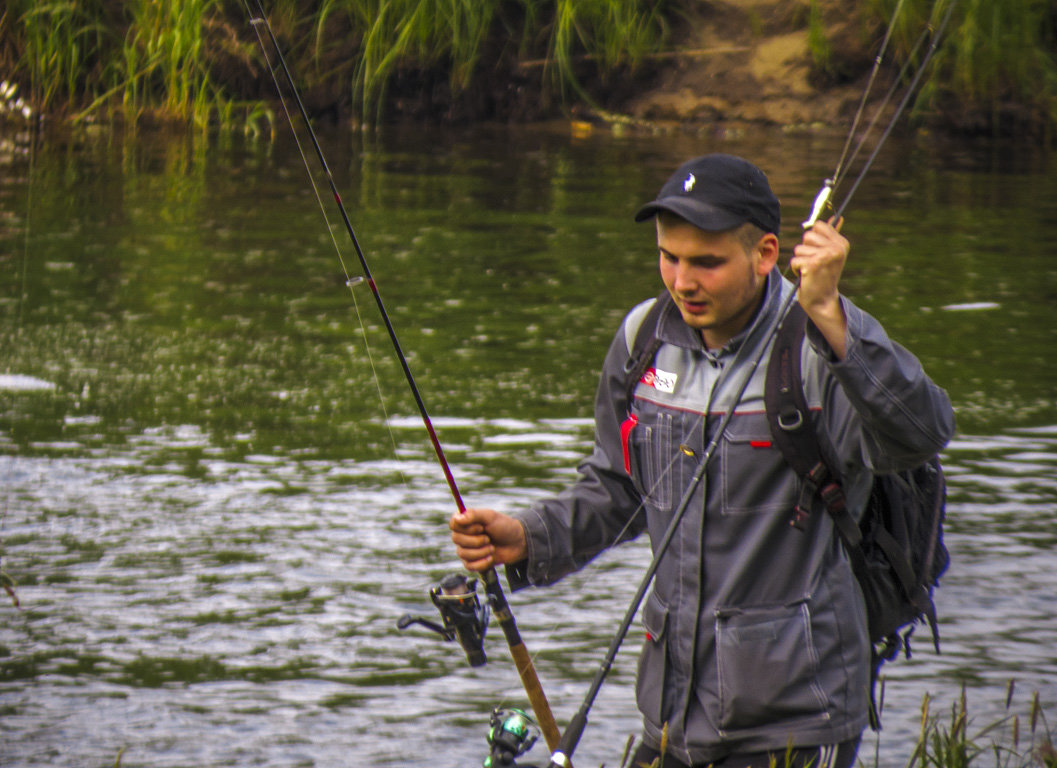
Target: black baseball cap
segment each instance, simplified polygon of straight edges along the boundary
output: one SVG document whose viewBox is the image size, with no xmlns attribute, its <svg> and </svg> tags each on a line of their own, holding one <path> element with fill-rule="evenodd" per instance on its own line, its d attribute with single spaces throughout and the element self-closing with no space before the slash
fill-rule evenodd
<svg viewBox="0 0 1057 768">
<path fill-rule="evenodd" d="M 725 154 L 709 154 L 689 161 L 680 166 L 662 187 L 655 200 L 641 207 L 635 215 L 635 220 L 641 222 L 654 216 L 661 211 L 668 211 L 703 230 L 713 232 L 729 230 L 749 221 L 767 233 L 778 234 L 780 227 L 780 203 L 770 188 L 766 175 L 758 168 L 742 158 Z"/>
</svg>

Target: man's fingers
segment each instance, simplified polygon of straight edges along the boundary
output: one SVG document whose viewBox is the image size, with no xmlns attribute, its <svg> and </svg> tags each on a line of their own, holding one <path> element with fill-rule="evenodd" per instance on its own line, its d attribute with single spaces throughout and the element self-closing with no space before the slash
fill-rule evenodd
<svg viewBox="0 0 1057 768">
<path fill-rule="evenodd" d="M 461 557 L 464 566 L 467 570 L 475 572 L 482 572 L 494 567 L 494 562 L 493 557 L 489 556 L 484 558 L 472 560 L 468 560 Z"/>
<path fill-rule="evenodd" d="M 494 565 L 494 559 L 495 547 L 486 541 L 484 544 L 474 544 L 462 545 L 456 544 L 456 554 L 468 570 L 476 571 L 485 570 Z"/>
<path fill-rule="evenodd" d="M 467 511 L 454 514 L 449 518 L 449 527 L 454 533 L 471 534 L 483 534 L 485 531 L 485 523 L 478 518 L 475 510 L 467 510 Z"/>
<path fill-rule="evenodd" d="M 488 536 L 483 534 L 476 534 L 476 535 L 457 532 L 453 532 L 451 539 L 457 548 L 470 550 L 475 549 L 483 549 L 492 546 L 492 542 Z"/>
</svg>

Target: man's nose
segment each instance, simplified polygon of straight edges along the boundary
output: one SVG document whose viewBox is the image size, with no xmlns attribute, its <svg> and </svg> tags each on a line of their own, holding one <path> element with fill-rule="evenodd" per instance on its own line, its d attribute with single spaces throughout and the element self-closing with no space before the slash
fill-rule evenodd
<svg viewBox="0 0 1057 768">
<path fill-rule="evenodd" d="M 677 292 L 684 293 L 693 293 L 696 289 L 696 281 L 691 267 L 683 261 L 679 261 L 676 266 L 675 273 L 674 287 Z"/>
</svg>

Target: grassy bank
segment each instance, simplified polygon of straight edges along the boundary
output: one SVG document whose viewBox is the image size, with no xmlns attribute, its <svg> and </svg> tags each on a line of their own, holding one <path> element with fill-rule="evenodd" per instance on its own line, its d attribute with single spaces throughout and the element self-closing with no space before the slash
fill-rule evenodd
<svg viewBox="0 0 1057 768">
<path fill-rule="evenodd" d="M 966 131 L 1006 133 L 1027 130 L 1052 136 L 1057 125 L 1057 5 L 1051 0 L 957 0 L 946 37 L 935 56 L 934 70 L 924 83 L 917 106 L 941 112 L 945 122 Z M 914 48 L 926 27 L 937 27 L 951 0 L 904 0 L 892 29 L 892 43 L 898 60 L 921 58 L 924 47 Z M 879 19 L 889 19 L 901 0 L 871 0 L 872 13 Z"/>
<path fill-rule="evenodd" d="M 688 9 L 702 10 L 689 0 L 269 0 L 264 7 L 313 110 L 372 123 L 398 113 L 455 119 L 528 119 L 545 116 L 573 103 L 593 100 L 618 104 L 620 96 L 644 87 L 642 63 L 669 60 L 655 54 L 679 45 Z M 248 6 L 257 0 L 10 0 L 0 15 L 0 70 L 36 112 L 62 120 L 170 120 L 198 125 L 255 126 L 274 96 L 265 61 L 248 20 Z M 961 0 L 918 105 L 951 126 L 974 132 L 1004 131 L 1052 134 L 1057 122 L 1057 10 L 1051 0 Z M 949 0 L 903 0 L 893 30 L 894 63 L 922 56 L 913 44 L 927 24 L 936 22 Z M 819 70 L 838 68 L 820 21 L 824 7 L 846 15 L 836 0 L 798 0 L 805 13 L 788 15 L 811 27 L 812 49 Z M 900 0 L 868 0 L 859 6 L 862 34 L 858 45 L 870 56 Z"/>
<path fill-rule="evenodd" d="M 271 25 L 311 101 L 320 109 L 346 108 L 362 120 L 383 117 L 387 95 L 421 89 L 446 91 L 442 98 L 455 104 L 480 86 L 502 89 L 497 80 L 521 81 L 548 103 L 586 94 L 577 74 L 585 60 L 596 73 L 610 74 L 632 66 L 644 54 L 660 47 L 663 22 L 651 3 L 634 0 L 372 0 L 277 0 L 265 4 Z M 256 0 L 13 0 L 0 18 L 0 66 L 38 113 L 74 120 L 123 118 L 133 122 L 145 119 L 171 119 L 203 125 L 240 123 L 273 94 L 265 61 L 248 19 Z M 519 73 L 518 62 L 529 58 L 547 61 L 528 76 Z M 486 117 L 488 104 L 472 110 Z"/>
</svg>

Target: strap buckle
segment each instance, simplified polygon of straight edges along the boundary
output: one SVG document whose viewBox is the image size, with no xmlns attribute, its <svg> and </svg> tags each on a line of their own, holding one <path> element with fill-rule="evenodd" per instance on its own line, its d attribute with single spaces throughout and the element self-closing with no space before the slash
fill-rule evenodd
<svg viewBox="0 0 1057 768">
<path fill-rule="evenodd" d="M 798 408 L 791 412 L 786 411 L 777 415 L 777 423 L 780 428 L 785 431 L 790 432 L 796 431 L 802 427 L 804 423 L 804 418 L 803 414 Z"/>
</svg>

